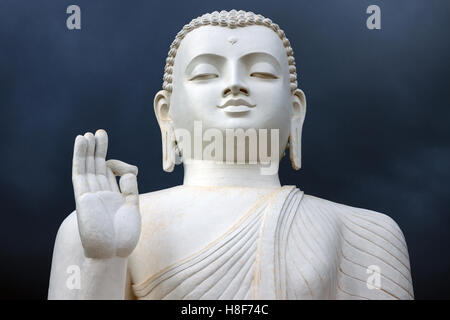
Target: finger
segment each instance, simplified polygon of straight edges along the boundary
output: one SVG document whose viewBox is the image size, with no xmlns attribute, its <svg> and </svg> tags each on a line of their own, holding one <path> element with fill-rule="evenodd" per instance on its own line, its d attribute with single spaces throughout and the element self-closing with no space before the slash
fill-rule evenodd
<svg viewBox="0 0 450 320">
<path fill-rule="evenodd" d="M 93 192 L 99 191 L 101 189 L 100 188 L 95 175 L 95 163 L 94 159 L 95 145 L 95 139 L 94 135 L 90 132 L 89 132 L 84 135 L 84 136 L 88 143 L 87 147 L 86 158 L 86 169 L 87 179 L 89 186 L 90 190 Z"/>
<path fill-rule="evenodd" d="M 116 176 L 114 174 L 109 167 L 108 169 L 107 167 L 107 178 L 109 186 L 109 190 L 110 190 L 114 192 L 120 192 L 119 188 L 117 184 Z"/>
<path fill-rule="evenodd" d="M 118 160 L 112 160 L 114 159 L 106 161 L 106 164 L 112 171 L 116 176 L 122 176 L 128 173 L 130 173 L 136 176 L 137 176 L 138 172 L 138 168 L 137 167 Z"/>
<path fill-rule="evenodd" d="M 85 163 L 86 159 L 87 143 L 86 139 L 82 136 L 78 135 L 75 140 L 74 147 L 73 160 L 72 171 L 72 175 L 85 174 Z"/>
<path fill-rule="evenodd" d="M 72 168 L 72 179 L 75 197 L 76 198 L 80 196 L 86 192 L 89 192 L 89 186 L 86 180 L 85 171 L 85 162 L 87 147 L 87 140 L 79 134 L 75 140 L 74 149 L 73 163 Z"/>
<path fill-rule="evenodd" d="M 95 139 L 94 135 L 90 132 L 89 132 L 84 135 L 84 136 L 87 141 L 88 145 L 87 144 L 86 161 L 86 173 L 90 173 L 95 174 L 94 152 L 95 150 Z"/>
<path fill-rule="evenodd" d="M 88 184 L 86 175 L 75 175 L 72 177 L 73 189 L 74 187 L 75 201 L 79 197 L 85 193 L 90 192 L 89 184 Z"/>
<path fill-rule="evenodd" d="M 120 186 L 121 193 L 124 195 L 127 202 L 134 205 L 138 205 L 138 194 L 137 179 L 136 175 L 135 175 L 131 173 L 127 173 L 122 176 L 121 177 L 119 182 Z"/>
<path fill-rule="evenodd" d="M 107 175 L 105 159 L 107 153 L 108 143 L 108 137 L 106 131 L 99 129 L 95 134 L 95 150 L 94 154 L 95 172 L 99 186 L 101 190 L 111 190 L 107 179 L 106 173 Z"/>
</svg>

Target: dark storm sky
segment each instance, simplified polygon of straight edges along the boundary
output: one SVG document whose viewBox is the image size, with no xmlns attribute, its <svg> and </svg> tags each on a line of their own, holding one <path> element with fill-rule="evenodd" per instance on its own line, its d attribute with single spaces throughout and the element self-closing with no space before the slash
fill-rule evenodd
<svg viewBox="0 0 450 320">
<path fill-rule="evenodd" d="M 110 136 L 110 156 L 139 166 L 139 187 L 141 194 L 182 183 L 183 168 L 178 166 L 173 174 L 162 172 L 160 134 L 153 112 L 153 96 L 161 87 L 164 63 L 169 45 L 180 28 L 191 19 L 207 12 L 233 8 L 253 11 L 271 18 L 284 29 L 292 44 L 297 62 L 300 86 L 306 94 L 308 106 L 303 138 L 303 169 L 298 172 L 292 170 L 287 159 L 283 160 L 279 175 L 283 184 L 295 184 L 307 193 L 336 202 L 386 213 L 396 221 L 404 232 L 409 248 L 416 298 L 450 298 L 450 232 L 450 127 L 450 42 L 450 3 L 446 1 L 299 1 L 200 1 L 196 0 L 182 1 L 44 1 L 0 0 L 0 192 L 2 203 L 0 230 L 0 298 L 46 298 L 53 244 L 59 224 L 74 208 L 71 180 L 71 160 L 74 137 L 78 134 L 104 127 Z M 82 30 L 69 32 L 66 27 L 66 7 L 71 4 L 80 5 L 82 13 Z M 381 7 L 382 29 L 373 31 L 366 29 L 366 7 L 374 3 Z"/>
</svg>

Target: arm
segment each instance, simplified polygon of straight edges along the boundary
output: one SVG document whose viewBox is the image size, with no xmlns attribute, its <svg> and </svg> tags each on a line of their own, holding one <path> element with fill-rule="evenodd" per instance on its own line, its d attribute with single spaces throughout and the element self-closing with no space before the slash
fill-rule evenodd
<svg viewBox="0 0 450 320">
<path fill-rule="evenodd" d="M 404 235 L 395 221 L 387 215 L 372 211 L 363 209 L 350 208 L 342 217 L 343 235 L 344 240 L 342 250 L 343 258 L 340 265 L 340 284 L 342 289 L 348 293 L 369 299 L 396 299 L 405 300 L 414 299 L 413 287 L 411 273 L 408 250 Z"/>
<path fill-rule="evenodd" d="M 126 292 L 131 291 L 130 283 L 125 281 L 123 274 L 126 270 L 126 258 L 94 259 L 85 257 L 84 251 L 79 234 L 76 212 L 75 210 L 62 223 L 57 234 L 53 254 L 49 288 L 48 295 L 48 299 L 53 300 L 70 299 L 122 299 L 127 298 Z"/>
<path fill-rule="evenodd" d="M 75 142 L 72 179 L 74 188 L 76 206 L 77 210 L 66 218 L 59 229 L 55 243 L 49 289 L 48 299 L 124 299 L 127 285 L 127 258 L 136 246 L 140 233 L 140 222 L 138 192 L 136 178 L 137 168 L 115 160 L 105 161 L 107 146 L 107 136 L 105 131 L 99 129 L 95 136 L 89 133 L 84 136 L 78 136 Z M 117 185 L 115 175 L 121 176 L 120 181 L 120 191 Z"/>
</svg>

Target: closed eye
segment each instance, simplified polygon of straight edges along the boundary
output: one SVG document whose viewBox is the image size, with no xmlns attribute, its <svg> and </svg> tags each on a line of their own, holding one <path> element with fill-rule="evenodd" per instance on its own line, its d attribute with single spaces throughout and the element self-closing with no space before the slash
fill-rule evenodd
<svg viewBox="0 0 450 320">
<path fill-rule="evenodd" d="M 275 75 L 271 73 L 263 72 L 254 72 L 249 75 L 252 77 L 254 77 L 264 79 L 277 79 L 279 78 Z"/>
<path fill-rule="evenodd" d="M 200 80 L 206 80 L 211 79 L 218 78 L 218 76 L 217 74 L 209 73 L 202 73 L 204 74 L 200 74 L 196 75 L 189 79 L 189 81 Z"/>
</svg>

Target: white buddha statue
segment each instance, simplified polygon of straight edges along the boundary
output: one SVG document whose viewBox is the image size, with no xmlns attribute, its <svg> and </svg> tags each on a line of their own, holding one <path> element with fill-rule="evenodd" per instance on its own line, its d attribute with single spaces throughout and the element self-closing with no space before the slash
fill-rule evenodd
<svg viewBox="0 0 450 320">
<path fill-rule="evenodd" d="M 283 31 L 269 19 L 249 12 L 231 10 L 206 14 L 192 21 L 179 32 L 171 46 L 165 69 L 163 89 L 155 95 L 154 108 L 162 134 L 164 171 L 173 171 L 175 163 L 182 162 L 184 169 L 184 185 L 139 195 L 137 185 L 137 168 L 117 160 L 105 161 L 108 141 L 105 130 L 78 136 L 75 141 L 73 164 L 73 180 L 76 208 L 62 223 L 55 242 L 48 299 L 413 299 L 413 291 L 407 247 L 402 232 L 394 221 L 384 214 L 335 203 L 305 194 L 295 186 L 281 186 L 276 167 L 288 146 L 292 165 L 296 169 L 301 168 L 301 133 L 306 110 L 305 95 L 297 87 L 295 63 L 291 46 Z M 219 137 L 227 131 L 241 129 L 270 132 L 266 139 L 258 135 L 256 139 L 259 149 L 269 138 L 270 162 L 264 161 L 261 150 L 255 156 L 248 135 L 243 158 L 233 155 L 228 159 L 229 149 L 238 153 L 240 148 Z M 80 285 L 75 288 L 67 284 L 69 268 L 79 267 Z M 216 130 L 207 137 L 201 133 L 206 130 Z M 115 176 L 120 176 L 119 188 Z M 199 135 L 198 122 L 203 130 Z M 267 170 L 269 164 L 276 169 Z"/>
</svg>

